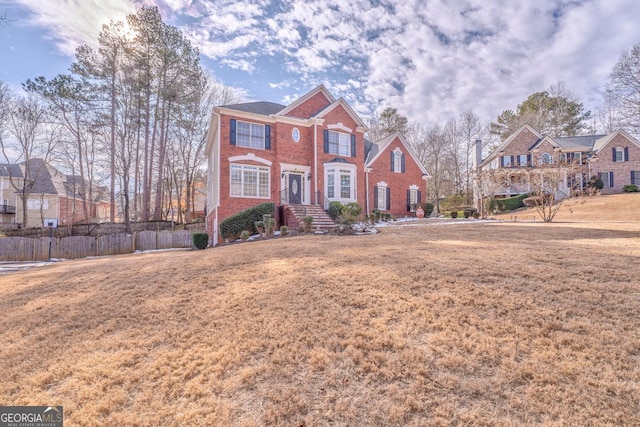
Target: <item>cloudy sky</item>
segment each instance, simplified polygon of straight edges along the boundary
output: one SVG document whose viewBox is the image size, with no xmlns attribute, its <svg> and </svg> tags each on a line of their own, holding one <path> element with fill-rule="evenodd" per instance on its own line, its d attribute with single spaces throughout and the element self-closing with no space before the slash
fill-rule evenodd
<svg viewBox="0 0 640 427">
<path fill-rule="evenodd" d="M 273 0 L 0 0 L 0 16 L 6 15 L 10 22 L 0 26 L 0 79 L 16 86 L 27 79 L 42 75 L 49 77 L 65 72 L 71 63 L 75 46 L 84 43 L 95 44 L 102 23 L 123 19 L 142 5 L 157 5 L 166 22 L 180 28 L 201 51 L 203 65 L 225 84 L 242 90 L 248 99 L 287 103 L 323 82 L 336 97 L 344 96 L 363 116 L 392 105 L 410 119 L 424 123 L 441 123 L 470 108 L 485 121 L 495 119 L 504 109 L 513 109 L 530 94 L 562 81 L 591 110 L 597 109 L 610 72 L 622 52 L 640 41 L 640 3 L 636 0 L 314 0 L 277 1 Z"/>
</svg>

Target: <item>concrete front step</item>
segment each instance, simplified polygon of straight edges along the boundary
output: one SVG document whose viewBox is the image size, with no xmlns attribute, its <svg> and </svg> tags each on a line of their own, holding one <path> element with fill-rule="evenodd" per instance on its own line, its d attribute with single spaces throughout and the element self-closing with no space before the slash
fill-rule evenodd
<svg viewBox="0 0 640 427">
<path fill-rule="evenodd" d="M 287 205 L 287 209 L 292 212 L 299 224 L 304 225 L 304 216 L 310 216 L 314 218 L 311 226 L 312 230 L 332 230 L 336 226 L 334 222 L 320 206 L 312 205 Z"/>
</svg>

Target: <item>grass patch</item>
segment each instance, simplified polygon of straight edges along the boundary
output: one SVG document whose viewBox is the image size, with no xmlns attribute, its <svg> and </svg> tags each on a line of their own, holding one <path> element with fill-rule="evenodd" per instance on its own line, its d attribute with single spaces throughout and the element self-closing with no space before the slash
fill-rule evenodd
<svg viewBox="0 0 640 427">
<path fill-rule="evenodd" d="M 0 369 L 5 376 L 0 384 L 0 402 L 13 405 L 62 404 L 69 425 L 256 425 L 636 425 L 640 424 L 640 283 L 639 223 L 563 224 L 470 222 L 453 225 L 421 225 L 391 226 L 374 236 L 305 236 L 294 239 L 276 239 L 199 251 L 153 253 L 71 261 L 0 277 Z"/>
</svg>

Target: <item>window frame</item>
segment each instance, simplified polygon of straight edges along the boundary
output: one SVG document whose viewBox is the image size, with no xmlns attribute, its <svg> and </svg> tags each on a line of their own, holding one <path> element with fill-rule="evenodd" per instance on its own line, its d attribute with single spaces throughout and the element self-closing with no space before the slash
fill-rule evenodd
<svg viewBox="0 0 640 427">
<path fill-rule="evenodd" d="M 236 198 L 271 199 L 271 175 L 269 167 L 234 163 L 230 165 L 229 178 L 229 196 Z M 246 186 L 254 184 L 247 181 L 247 175 L 251 174 L 255 172 L 255 195 L 250 194 L 252 193 Z M 234 172 L 240 172 L 240 183 L 236 180 L 234 183 Z M 234 190 L 234 186 L 240 188 L 240 192 Z M 266 176 L 266 182 L 263 181 Z"/>
<path fill-rule="evenodd" d="M 266 150 L 266 125 L 264 124 L 244 121 L 240 120 L 236 120 L 236 127 L 235 144 L 237 147 L 253 149 Z M 254 128 L 259 127 L 261 128 L 261 146 L 254 146 L 252 143 L 253 141 L 258 139 L 259 132 L 254 133 Z M 248 126 L 249 130 L 249 134 L 241 133 L 240 131 L 241 127 L 245 127 L 243 126 Z M 243 138 L 248 138 L 248 145 L 243 144 Z"/>
<path fill-rule="evenodd" d="M 615 147 L 615 158 L 614 162 L 618 163 L 619 162 L 624 162 L 625 160 L 625 152 L 623 147 L 621 147 L 617 146 L 619 147 Z"/>
<path fill-rule="evenodd" d="M 328 154 L 336 155 L 344 157 L 351 157 L 351 134 L 332 130 L 328 130 Z"/>
<path fill-rule="evenodd" d="M 543 165 L 546 164 L 550 165 L 554 163 L 554 160 L 552 155 L 547 152 L 543 152 L 545 153 L 542 153 L 539 160 L 539 164 Z M 545 161 L 545 157 L 548 158 L 548 161 Z"/>
</svg>

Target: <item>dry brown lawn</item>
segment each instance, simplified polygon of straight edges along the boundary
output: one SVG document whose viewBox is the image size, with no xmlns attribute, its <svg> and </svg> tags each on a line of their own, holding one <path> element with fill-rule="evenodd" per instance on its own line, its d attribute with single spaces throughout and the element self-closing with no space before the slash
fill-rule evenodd
<svg viewBox="0 0 640 427">
<path fill-rule="evenodd" d="M 66 426 L 271 426 L 519 425 L 600 426 L 640 425 L 640 223 L 555 224 L 461 222 L 455 225 L 414 224 L 387 228 L 375 236 L 302 236 L 238 244 L 202 251 L 178 251 L 70 261 L 0 277 L 0 400 L 2 404 L 64 405 Z"/>
<path fill-rule="evenodd" d="M 640 193 L 629 193 L 627 194 L 621 194 L 601 196 L 581 197 L 572 198 L 563 202 L 554 220 L 555 222 L 562 221 L 580 222 L 621 221 L 640 221 Z M 511 219 L 516 216 L 518 220 L 530 220 L 534 218 L 539 221 L 540 217 L 534 208 L 520 209 L 509 213 L 493 216 L 497 219 Z"/>
</svg>

